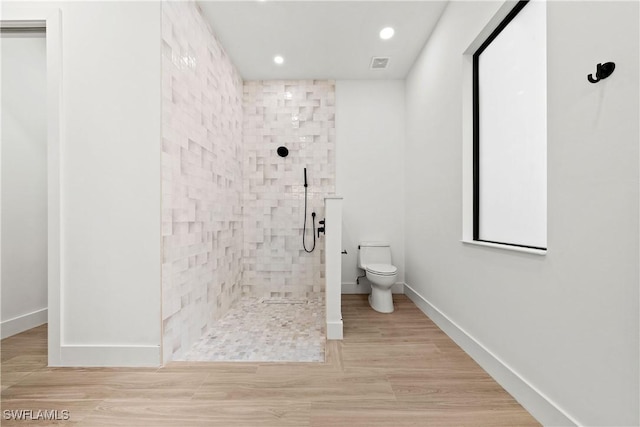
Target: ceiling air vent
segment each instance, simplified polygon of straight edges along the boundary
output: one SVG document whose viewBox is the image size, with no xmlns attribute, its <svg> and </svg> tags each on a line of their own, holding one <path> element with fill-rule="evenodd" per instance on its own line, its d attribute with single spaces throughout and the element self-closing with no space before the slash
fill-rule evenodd
<svg viewBox="0 0 640 427">
<path fill-rule="evenodd" d="M 382 69 L 386 69 L 388 66 L 389 61 L 390 57 L 373 57 L 370 66 L 370 68 L 375 70 Z"/>
</svg>

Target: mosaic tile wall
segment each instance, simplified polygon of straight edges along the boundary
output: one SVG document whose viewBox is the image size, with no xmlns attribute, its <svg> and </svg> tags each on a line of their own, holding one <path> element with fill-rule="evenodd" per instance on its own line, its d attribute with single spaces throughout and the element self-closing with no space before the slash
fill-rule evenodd
<svg viewBox="0 0 640 427">
<path fill-rule="evenodd" d="M 242 249 L 242 81 L 234 66 L 204 20 L 195 2 L 163 2 L 162 7 L 162 201 L 162 225 L 163 247 L 162 278 L 163 362 L 179 357 L 206 333 L 213 321 L 221 317 L 241 295 Z"/>
<path fill-rule="evenodd" d="M 324 290 L 324 236 L 318 240 L 315 251 L 309 255 L 303 250 L 302 243 L 304 204 L 303 169 L 307 168 L 308 184 L 308 215 L 307 248 L 311 247 L 313 239 L 311 228 L 311 212 L 317 212 L 316 220 L 324 219 L 324 197 L 335 193 L 335 86 L 333 81 L 244 81 L 243 142 L 244 146 L 243 181 L 244 242 L 242 294 L 248 296 L 278 298 L 296 298 L 309 296 Z M 289 155 L 285 158 L 279 157 L 276 150 L 280 146 L 288 147 Z"/>
</svg>

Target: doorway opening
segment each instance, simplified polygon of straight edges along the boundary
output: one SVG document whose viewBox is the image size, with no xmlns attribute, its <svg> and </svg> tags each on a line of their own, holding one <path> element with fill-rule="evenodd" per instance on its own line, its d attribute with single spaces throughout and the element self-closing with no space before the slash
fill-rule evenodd
<svg viewBox="0 0 640 427">
<path fill-rule="evenodd" d="M 43 365 L 60 366 L 60 195 L 61 83 L 61 27 L 60 10 L 36 8 L 5 12 L 0 25 L 2 97 L 2 143 L 0 147 L 0 192 L 2 209 L 0 234 L 1 320 L 0 332 L 3 339 L 19 342 L 27 337 L 32 346 L 8 346 L 22 353 L 12 354 L 2 351 L 3 368 L 7 358 L 19 356 L 39 356 Z"/>
<path fill-rule="evenodd" d="M 47 87 L 46 46 L 46 31 L 42 23 L 29 26 L 3 26 L 0 33 L 1 73 L 2 94 L 1 99 L 1 188 L 0 192 L 2 209 L 1 224 L 2 230 L 1 239 L 2 323 L 1 334 L 3 339 L 17 335 L 35 328 L 45 337 L 44 346 L 46 355 L 46 330 L 47 314 L 47 140 L 46 91 Z"/>
</svg>

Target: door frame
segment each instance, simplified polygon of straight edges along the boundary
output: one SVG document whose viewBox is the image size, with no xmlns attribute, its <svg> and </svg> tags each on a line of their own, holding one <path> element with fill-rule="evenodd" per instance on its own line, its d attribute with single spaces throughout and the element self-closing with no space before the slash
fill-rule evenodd
<svg viewBox="0 0 640 427">
<path fill-rule="evenodd" d="M 61 159 L 60 150 L 63 139 L 62 112 L 62 22 L 60 9 L 34 6 L 21 9 L 1 10 L 0 26 L 13 26 L 44 27 L 46 31 L 46 43 L 47 85 L 46 94 L 47 138 L 47 236 L 48 342 L 48 366 L 61 366 L 61 347 L 62 325 L 61 316 L 62 296 L 61 287 L 63 270 L 61 262 L 63 258 L 62 247 L 61 198 L 60 183 Z"/>
</svg>

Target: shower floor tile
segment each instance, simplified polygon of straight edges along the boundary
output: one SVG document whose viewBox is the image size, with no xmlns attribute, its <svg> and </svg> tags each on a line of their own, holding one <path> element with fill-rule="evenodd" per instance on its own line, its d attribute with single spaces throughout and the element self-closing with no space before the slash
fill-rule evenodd
<svg viewBox="0 0 640 427">
<path fill-rule="evenodd" d="M 324 300 L 320 298 L 306 300 L 286 300 L 254 298 L 244 297 L 229 312 L 216 322 L 200 341 L 195 344 L 180 360 L 189 361 L 262 361 L 279 362 L 283 361 L 314 362 L 325 362 Z"/>
</svg>

